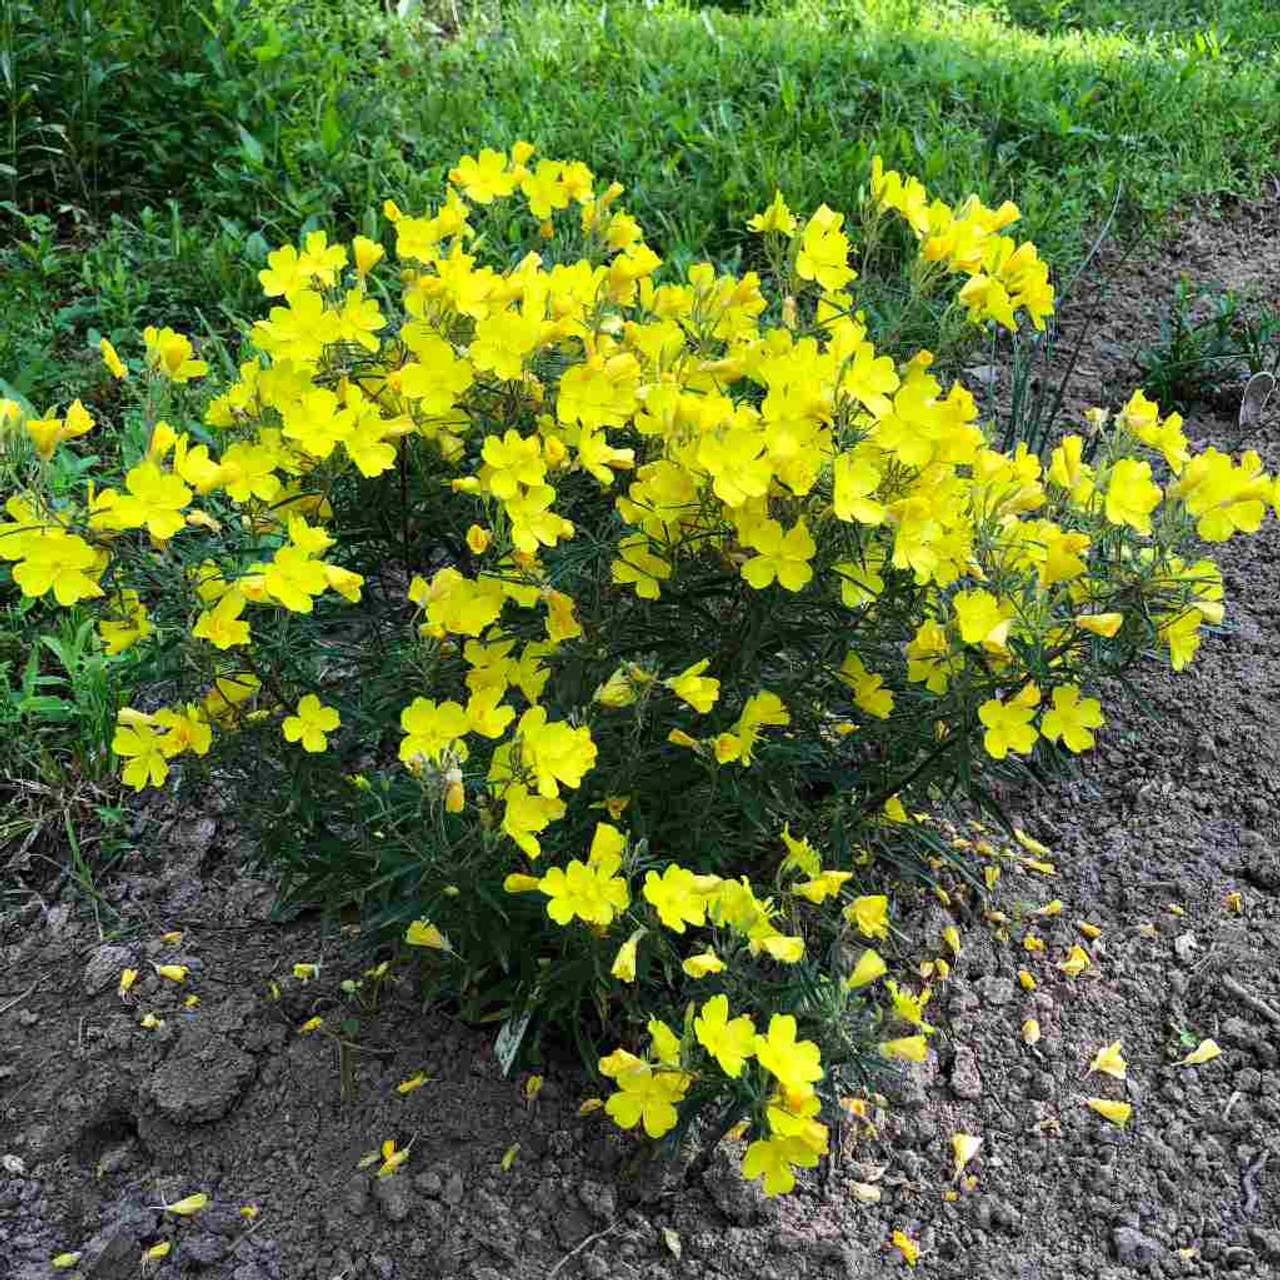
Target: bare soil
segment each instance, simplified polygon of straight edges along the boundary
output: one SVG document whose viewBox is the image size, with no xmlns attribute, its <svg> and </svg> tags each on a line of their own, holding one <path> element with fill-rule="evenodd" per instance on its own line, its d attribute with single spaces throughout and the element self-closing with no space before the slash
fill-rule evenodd
<svg viewBox="0 0 1280 1280">
<path fill-rule="evenodd" d="M 900 1076 L 866 1125 L 847 1122 L 834 1157 L 786 1198 L 767 1202 L 723 1152 L 701 1178 L 681 1186 L 678 1169 L 637 1171 L 634 1140 L 578 1106 L 598 1089 L 572 1065 L 551 1065 L 535 1099 L 497 1067 L 493 1028 L 469 1028 L 422 1006 L 410 972 L 391 971 L 365 1008 L 340 990 L 363 966 L 344 958 L 344 937 L 313 917 L 272 921 L 273 886 L 250 877 L 228 846 L 226 815 L 177 813 L 163 803 L 138 811 L 135 854 L 99 888 L 110 907 L 94 909 L 67 884 L 51 898 L 0 854 L 0 867 L 31 891 L 25 906 L 0 919 L 0 1279 L 44 1280 L 54 1253 L 80 1251 L 79 1274 L 97 1280 L 137 1276 L 145 1248 L 173 1243 L 155 1270 L 216 1280 L 487 1280 L 874 1277 L 905 1273 L 890 1234 L 900 1228 L 921 1245 L 918 1273 L 946 1277 L 1118 1280 L 1131 1275 L 1269 1277 L 1280 1273 L 1280 526 L 1273 519 L 1258 536 L 1216 548 L 1229 594 L 1228 623 L 1177 678 L 1153 662 L 1135 681 L 1142 704 L 1113 705 L 1101 747 L 1055 790 L 1010 799 L 1020 825 L 1052 850 L 1053 875 L 1009 859 L 987 907 L 1006 921 L 954 914 L 928 893 L 901 891 L 902 958 L 942 954 L 941 928 L 959 919 L 963 952 L 926 1012 L 940 1029 L 928 1062 Z M 1129 394 L 1134 348 L 1155 338 L 1177 275 L 1230 285 L 1280 310 L 1280 188 L 1256 202 L 1187 210 L 1172 244 L 1125 261 L 1084 349 L 1069 405 L 1119 405 Z M 1280 469 L 1280 409 L 1242 432 L 1229 397 L 1189 419 L 1197 445 L 1257 449 L 1269 470 Z M 413 1149 L 398 1174 L 379 1180 L 357 1166 L 387 1138 Z M 951 1134 L 981 1136 L 971 1184 L 952 1178 Z M 1121 1039 L 1128 1079 L 1086 1074 L 1096 1050 Z M 1117 1129 L 1084 1105 L 1088 1096 L 1131 1102 L 1132 1122 Z M 211 1198 L 202 1214 L 183 1219 L 162 1206 L 199 1190 Z M 1173 1065 L 1206 1036 L 1224 1052 L 1201 1067 Z M 1057 967 L 1075 942 L 1088 946 L 1090 967 L 1073 979 Z M 1089 291 L 1063 317 L 1067 337 L 1089 312 Z M 152 962 L 190 966 L 181 985 L 155 974 Z M 141 970 L 129 1003 L 116 993 L 125 966 Z M 315 1013 L 339 1035 L 297 1033 Z M 297 961 L 322 963 L 309 983 L 290 976 Z M 406 1095 L 396 1085 L 421 1071 L 431 1080 Z M 1034 1016 L 1043 1034 L 1026 1046 L 1020 1027 Z M 1025 966 L 1039 981 L 1031 993 L 1015 977 Z M 1045 941 L 1043 952 L 1024 950 L 1028 930 Z M 1092 942 L 1077 929 L 1083 919 L 1102 930 Z M 1056 898 L 1060 914 L 1033 914 Z M 147 1011 L 164 1026 L 140 1028 Z"/>
</svg>

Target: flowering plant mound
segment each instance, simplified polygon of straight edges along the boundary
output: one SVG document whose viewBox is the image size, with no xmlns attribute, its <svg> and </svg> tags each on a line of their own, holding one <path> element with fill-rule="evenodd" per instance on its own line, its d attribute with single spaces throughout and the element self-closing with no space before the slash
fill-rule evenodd
<svg viewBox="0 0 1280 1280">
<path fill-rule="evenodd" d="M 0 555 L 21 594 L 95 612 L 108 651 L 136 650 L 149 693 L 121 712 L 113 746 L 130 787 L 160 786 L 215 759 L 299 894 L 362 903 L 372 920 L 438 956 L 437 980 L 472 1011 L 572 1028 L 586 1051 L 617 1035 L 625 1044 L 599 1059 L 613 1121 L 660 1138 L 710 1107 L 720 1129 L 747 1126 L 746 1174 L 778 1193 L 827 1149 L 822 1113 L 840 1064 L 925 1054 L 927 990 L 888 982 L 886 1008 L 867 997 L 888 967 L 874 946 L 890 935 L 881 861 L 947 854 L 945 832 L 919 811 L 959 787 L 1090 748 L 1105 718 L 1094 686 L 1151 650 L 1181 669 L 1224 608 L 1218 570 L 1193 547 L 1256 529 L 1280 496 L 1255 455 L 1190 454 L 1179 420 L 1136 393 L 1115 417 L 1097 410 L 1047 456 L 993 449 L 968 390 L 935 377 L 930 352 L 881 352 L 858 305 L 850 235 L 870 246 L 898 218 L 918 243 L 912 288 L 950 291 L 952 311 L 979 325 L 1044 327 L 1054 293 L 1033 245 L 1003 235 L 1018 209 L 931 200 L 919 181 L 874 167 L 855 230 L 827 205 L 801 219 L 778 196 L 753 222 L 774 283 L 700 263 L 669 280 L 615 185 L 520 145 L 461 159 L 437 208 L 412 217 L 387 204 L 390 248 L 363 237 L 333 245 L 320 230 L 273 252 L 259 278 L 271 305 L 235 378 L 201 400 L 209 369 L 171 329 L 146 331 L 146 452 L 67 490 L 48 483 L 53 453 L 95 426 L 82 404 L 39 418 L 4 404 L 37 455 L 25 462 L 12 431 Z M 121 379 L 132 369 L 105 343 L 107 366 Z"/>
</svg>

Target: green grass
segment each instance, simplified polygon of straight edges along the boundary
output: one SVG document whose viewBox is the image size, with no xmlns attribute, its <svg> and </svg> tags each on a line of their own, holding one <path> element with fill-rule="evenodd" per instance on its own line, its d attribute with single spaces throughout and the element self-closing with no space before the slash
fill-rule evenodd
<svg viewBox="0 0 1280 1280">
<path fill-rule="evenodd" d="M 126 342 L 146 322 L 233 336 L 236 320 L 257 310 L 253 272 L 268 248 L 312 226 L 375 233 L 384 197 L 421 208 L 461 152 L 528 137 L 546 153 L 579 158 L 628 186 L 627 200 L 662 253 L 679 264 L 707 256 L 732 267 L 753 252 L 743 224 L 780 186 L 795 207 L 852 206 L 876 152 L 952 201 L 973 189 L 990 202 L 1013 197 L 1024 211 L 1020 229 L 1064 272 L 1118 195 L 1122 232 L 1144 229 L 1187 193 L 1248 192 L 1273 162 L 1280 136 L 1280 12 L 1266 0 L 770 0 L 711 7 L 677 3 L 462 0 L 217 0 L 205 7 L 153 0 L 126 7 L 103 0 L 0 0 L 0 218 L 0 267 L 19 302 L 0 317 L 0 379 L 40 406 L 68 399 L 92 379 L 85 356 L 100 333 Z"/>
<path fill-rule="evenodd" d="M 952 201 L 974 190 L 992 204 L 1012 197 L 1024 212 L 1020 228 L 1065 275 L 1117 199 L 1121 234 L 1146 233 L 1183 196 L 1254 191 L 1280 144 L 1280 9 L 1269 0 L 751 0 L 714 7 L 664 0 L 256 0 L 0 0 L 0 396 L 17 395 L 41 410 L 81 397 L 106 425 L 93 440 L 99 450 L 135 433 L 95 352 L 99 335 L 135 356 L 144 324 L 167 325 L 227 344 L 207 356 L 226 359 L 243 324 L 263 311 L 255 274 L 270 248 L 314 227 L 379 236 L 384 198 L 416 212 L 435 198 L 459 154 L 527 137 L 545 154 L 582 160 L 628 187 L 625 201 L 660 252 L 679 266 L 707 256 L 730 268 L 755 262 L 745 223 L 781 187 L 794 209 L 853 208 L 876 153 Z M 84 761 L 102 744 L 97 708 L 127 697 L 127 663 L 61 670 L 40 635 L 57 635 L 58 621 L 42 608 L 16 615 L 13 588 L 0 589 L 0 638 L 18 637 L 13 655 L 0 644 L 0 692 L 9 742 L 38 743 L 27 722 L 36 712 L 89 720 Z M 65 769 L 16 755 L 0 745 L 0 778 Z M 875 282 L 862 281 L 860 298 L 876 305 Z"/>
</svg>

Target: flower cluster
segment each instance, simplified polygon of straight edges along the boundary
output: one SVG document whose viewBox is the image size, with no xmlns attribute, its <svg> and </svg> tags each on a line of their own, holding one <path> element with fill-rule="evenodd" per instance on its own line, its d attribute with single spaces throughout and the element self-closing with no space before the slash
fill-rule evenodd
<svg viewBox="0 0 1280 1280">
<path fill-rule="evenodd" d="M 106 650 L 176 644 L 205 682 L 198 698 L 152 712 L 124 709 L 113 744 L 129 786 L 163 785 L 177 756 L 200 757 L 251 725 L 273 725 L 299 760 L 361 745 L 343 699 L 344 663 L 292 641 L 290 627 L 352 607 L 374 610 L 421 656 L 383 740 L 362 744 L 376 761 L 387 743 L 442 831 L 466 832 L 490 904 L 535 905 L 541 947 L 571 936 L 607 959 L 592 970 L 601 990 L 672 1001 L 673 974 L 704 986 L 682 1037 L 654 1018 L 646 1057 L 621 1047 L 599 1063 L 617 1087 L 608 1114 L 655 1137 L 672 1130 L 685 1097 L 738 1089 L 753 1135 L 743 1168 L 774 1194 L 827 1150 L 819 1090 L 828 1068 L 791 1011 L 746 1009 L 753 967 L 818 965 L 806 940 L 825 929 L 875 941 L 889 935 L 888 896 L 854 891 L 872 852 L 833 833 L 832 811 L 807 815 L 814 842 L 793 835 L 774 794 L 755 803 L 736 848 L 706 856 L 691 833 L 657 845 L 666 776 L 703 779 L 711 810 L 728 796 L 765 796 L 771 760 L 821 762 L 826 778 L 867 780 L 850 811 L 864 829 L 908 833 L 922 818 L 907 809 L 924 764 L 973 751 L 994 765 L 1044 750 L 1086 751 L 1104 723 L 1095 677 L 1156 644 L 1178 670 L 1224 611 L 1220 573 L 1189 547 L 1257 529 L 1280 492 L 1255 455 L 1192 454 L 1180 424 L 1138 393 L 1114 416 L 1098 411 L 1047 456 L 993 448 L 970 391 L 937 375 L 932 354 L 881 351 L 858 304 L 846 217 L 824 205 L 803 219 L 779 195 L 751 222 L 779 276 L 774 296 L 754 271 L 736 277 L 699 262 L 670 280 L 615 184 L 521 144 L 460 160 L 438 205 L 414 216 L 387 202 L 388 246 L 358 235 L 348 246 L 317 230 L 271 253 L 259 277 L 271 308 L 250 334 L 257 353 L 197 411 L 193 388 L 210 372 L 181 333 L 148 328 L 139 370 L 164 406 L 141 460 L 68 496 L 37 479 L 6 498 L 0 553 L 22 595 L 94 607 Z M 1034 246 L 1003 235 L 1019 212 L 969 199 L 953 208 L 876 160 L 861 226 L 895 214 L 918 240 L 920 271 L 965 278 L 952 303 L 976 325 L 1043 326 L 1054 292 Z M 362 561 L 341 511 L 398 501 L 404 564 Z M 0 423 L 21 423 L 41 463 L 95 425 L 78 401 L 41 419 L 0 401 Z M 541 248 L 513 262 L 482 262 L 481 222 L 506 202 L 536 230 Z M 877 1041 L 887 1056 L 923 1056 L 926 999 L 893 981 L 885 991 L 910 1034 Z M 867 948 L 849 973 L 821 988 L 846 1003 L 888 971 Z M 449 877 L 434 901 L 444 911 L 463 896 Z M 108 343 L 103 360 L 119 379 L 131 371 Z"/>
</svg>

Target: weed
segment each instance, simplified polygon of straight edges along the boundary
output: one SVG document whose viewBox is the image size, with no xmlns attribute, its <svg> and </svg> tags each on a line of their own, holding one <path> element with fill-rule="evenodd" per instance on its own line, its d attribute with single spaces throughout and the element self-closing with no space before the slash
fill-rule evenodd
<svg viewBox="0 0 1280 1280">
<path fill-rule="evenodd" d="M 1134 359 L 1145 392 L 1159 403 L 1187 408 L 1197 403 L 1211 400 L 1224 386 L 1238 382 L 1244 376 L 1280 369 L 1280 316 L 1266 308 L 1254 315 L 1247 314 L 1240 299 L 1232 290 L 1192 288 L 1184 275 L 1162 321 L 1160 341 L 1143 348 Z"/>
</svg>

